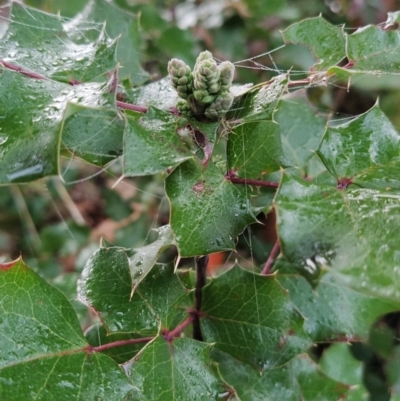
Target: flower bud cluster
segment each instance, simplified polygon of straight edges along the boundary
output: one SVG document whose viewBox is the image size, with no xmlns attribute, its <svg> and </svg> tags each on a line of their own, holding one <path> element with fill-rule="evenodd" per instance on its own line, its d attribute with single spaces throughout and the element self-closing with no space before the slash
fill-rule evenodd
<svg viewBox="0 0 400 401">
<path fill-rule="evenodd" d="M 182 61 L 178 59 L 172 59 L 168 64 L 168 70 L 172 84 L 176 90 L 181 99 L 178 101 L 177 108 L 180 113 L 188 117 L 193 116 L 199 117 L 204 116 L 210 119 L 217 119 L 223 116 L 230 108 L 233 102 L 234 97 L 230 90 L 234 74 L 234 66 L 229 60 L 217 65 L 210 52 L 204 51 L 198 56 L 193 71 Z"/>
</svg>

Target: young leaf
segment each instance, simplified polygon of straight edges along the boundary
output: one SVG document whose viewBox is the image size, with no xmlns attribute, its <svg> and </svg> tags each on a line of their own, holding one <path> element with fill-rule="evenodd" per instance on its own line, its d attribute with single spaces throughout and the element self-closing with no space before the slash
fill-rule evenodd
<svg viewBox="0 0 400 401">
<path fill-rule="evenodd" d="M 278 230 L 284 255 L 307 272 L 314 273 L 318 270 L 328 270 L 345 284 L 364 293 L 379 297 L 400 299 L 400 279 L 397 256 L 400 250 L 397 238 L 398 227 L 400 223 L 400 194 L 377 190 L 350 188 L 343 190 L 314 184 L 285 174 L 276 200 L 278 219 Z"/>
<path fill-rule="evenodd" d="M 370 188 L 400 188 L 400 136 L 383 112 L 376 105 L 365 113 L 357 117 L 350 122 L 336 127 L 328 127 L 317 152 L 324 164 L 339 182 L 346 179 L 355 184 Z"/>
<path fill-rule="evenodd" d="M 148 175 L 163 172 L 193 157 L 193 155 L 183 143 L 180 139 L 177 131 L 184 128 L 180 119 L 170 113 L 151 107 L 147 113 L 141 116 L 131 113 L 126 113 L 127 121 L 124 144 L 124 172 L 125 176 L 133 176 Z"/>
<path fill-rule="evenodd" d="M 201 401 L 218 399 L 229 394 L 228 390 L 220 378 L 210 368 L 210 345 L 187 338 L 176 338 L 170 344 L 163 337 L 158 337 L 144 348 L 134 359 L 129 369 L 132 380 L 143 393 L 143 401 L 167 400 L 171 401 L 186 400 Z"/>
<path fill-rule="evenodd" d="M 201 328 L 205 341 L 215 343 L 215 347 L 260 370 L 264 370 L 284 364 L 294 356 L 305 351 L 311 344 L 302 331 L 303 320 L 294 307 L 287 293 L 273 277 L 265 277 L 242 269 L 238 267 L 234 268 L 214 279 L 203 291 L 202 311 L 205 315 L 201 320 Z"/>
<path fill-rule="evenodd" d="M 346 56 L 345 49 L 346 42 L 343 27 L 338 27 L 331 24 L 320 16 L 319 17 L 306 19 L 292 25 L 285 29 L 282 33 L 285 43 L 302 44 L 308 47 L 318 62 L 312 68 L 318 71 L 324 70 L 339 63 Z"/>
<path fill-rule="evenodd" d="M 25 6 L 13 1 L 11 12 L 12 17 L 6 33 L 0 44 L 0 53 L 4 61 L 58 81 L 67 82 L 86 82 L 115 69 L 116 63 L 115 57 L 116 47 L 116 42 L 110 41 L 106 36 L 103 31 L 97 32 L 93 42 L 73 40 L 65 29 L 59 16 L 48 14 Z"/>
<path fill-rule="evenodd" d="M 1 311 L 0 334 L 0 385 L 2 399 L 92 399 L 123 400 L 134 388 L 118 365 L 105 355 L 88 352 L 88 345 L 81 331 L 78 319 L 72 307 L 62 293 L 48 284 L 29 268 L 20 259 L 0 266 L 0 307 Z"/>
<path fill-rule="evenodd" d="M 171 226 L 174 232 L 181 257 L 186 257 L 205 254 L 234 248 L 236 236 L 249 224 L 255 221 L 245 188 L 235 186 L 225 178 L 222 172 L 211 161 L 205 169 L 197 160 L 190 160 L 180 165 L 166 180 L 166 192 L 171 204 Z"/>
</svg>

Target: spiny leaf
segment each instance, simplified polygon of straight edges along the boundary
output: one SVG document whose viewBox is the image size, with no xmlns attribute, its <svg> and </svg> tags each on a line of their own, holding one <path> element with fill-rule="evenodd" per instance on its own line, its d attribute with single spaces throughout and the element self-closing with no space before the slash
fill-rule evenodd
<svg viewBox="0 0 400 401">
<path fill-rule="evenodd" d="M 325 186 L 320 186 L 285 174 L 276 200 L 278 216 L 278 229 L 284 255 L 301 269 L 312 274 L 328 270 L 346 285 L 367 294 L 378 297 L 400 299 L 400 277 L 398 263 L 399 244 L 397 240 L 398 227 L 400 223 L 400 194 L 385 191 L 348 187 L 347 191 Z"/>
<path fill-rule="evenodd" d="M 304 352 L 311 344 L 302 331 L 303 319 L 296 311 L 287 293 L 273 277 L 265 277 L 242 269 L 238 267 L 234 268 L 214 279 L 203 291 L 203 298 L 202 311 L 205 315 L 201 320 L 201 328 L 205 341 L 215 343 L 215 347 L 229 354 L 242 361 L 250 364 L 261 371 L 283 364 L 299 353 Z"/>
<path fill-rule="evenodd" d="M 176 276 L 173 272 L 173 267 L 157 264 L 152 269 L 151 273 L 141 282 L 132 296 L 131 272 L 131 258 L 135 255 L 135 250 L 119 248 L 102 248 L 88 260 L 78 284 L 78 296 L 81 301 L 95 309 L 100 315 L 104 323 L 111 332 L 140 333 L 144 335 L 154 335 L 159 331 L 160 327 L 172 329 L 188 315 L 185 310 L 190 304 L 188 295 Z"/>
<path fill-rule="evenodd" d="M 92 399 L 123 400 L 134 388 L 118 365 L 106 356 L 99 354 L 89 354 L 86 348 L 88 345 L 81 331 L 78 320 L 72 307 L 62 293 L 48 284 L 20 260 L 0 265 L 0 354 L 0 391 L 3 399 Z"/>
<path fill-rule="evenodd" d="M 43 75 L 52 79 L 65 82 L 86 82 L 114 69 L 116 65 L 115 55 L 116 49 L 116 42 L 108 39 L 103 31 L 97 32 L 93 42 L 75 40 L 64 27 L 59 16 L 49 14 L 12 2 L 10 23 L 6 33 L 0 44 L 0 53 L 2 59 L 10 63 Z"/>
<path fill-rule="evenodd" d="M 171 226 L 174 232 L 181 257 L 187 257 L 197 255 L 203 255 L 222 250 L 233 249 L 235 244 L 235 237 L 249 224 L 255 221 L 245 188 L 236 187 L 225 178 L 223 173 L 211 161 L 205 169 L 199 162 L 190 160 L 180 165 L 166 180 L 166 192 L 171 204 Z"/>
<path fill-rule="evenodd" d="M 319 16 L 320 17 L 306 19 L 292 25 L 285 29 L 282 33 L 285 43 L 302 44 L 307 46 L 318 61 L 313 67 L 313 69 L 320 71 L 328 68 L 338 63 L 346 56 L 345 51 L 345 37 L 343 27 L 338 27 L 331 24 Z"/>
<path fill-rule="evenodd" d="M 164 400 L 176 401 L 181 400 L 190 400 L 197 401 L 216 400 L 229 394 L 227 388 L 219 377 L 210 368 L 210 345 L 187 338 L 175 338 L 172 343 L 168 343 L 164 338 L 159 337 L 145 347 L 134 359 L 130 369 L 130 377 L 143 393 L 141 400 L 149 401 Z"/>
<path fill-rule="evenodd" d="M 213 350 L 212 357 L 218 364 L 218 370 L 226 382 L 233 387 L 241 401 L 273 401 L 277 400 L 294 401 L 302 400 L 307 401 L 323 400 L 326 401 L 337 401 L 345 397 L 348 391 L 348 386 L 333 380 L 322 373 L 311 359 L 306 355 L 300 355 L 296 357 L 289 362 L 279 367 L 265 370 L 262 372 L 224 352 L 217 350 Z"/>
<path fill-rule="evenodd" d="M 400 188 L 400 136 L 383 112 L 376 105 L 365 113 L 355 118 L 351 122 L 334 127 L 328 127 L 317 152 L 324 164 L 339 182 L 344 179 L 348 179 L 352 183 L 371 188 Z"/>
<path fill-rule="evenodd" d="M 182 120 L 166 112 L 150 107 L 149 111 L 144 115 L 140 116 L 132 113 L 126 113 L 127 125 L 125 133 L 124 150 L 124 172 L 125 176 L 132 176 L 147 175 L 165 171 L 169 168 L 172 168 L 186 160 L 194 156 L 181 141 L 177 131 L 180 129 L 184 129 Z"/>
</svg>

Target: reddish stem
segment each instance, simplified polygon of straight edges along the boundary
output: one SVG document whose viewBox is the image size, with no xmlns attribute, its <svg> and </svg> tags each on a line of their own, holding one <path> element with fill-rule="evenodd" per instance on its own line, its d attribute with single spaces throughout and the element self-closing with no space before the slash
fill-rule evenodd
<svg viewBox="0 0 400 401">
<path fill-rule="evenodd" d="M 23 69 L 23 68 L 10 63 L 3 60 L 0 60 L 0 65 L 1 63 L 4 67 L 22 74 L 35 79 L 47 80 L 48 78 L 44 76 L 28 70 Z"/>
<path fill-rule="evenodd" d="M 146 343 L 152 340 L 153 340 L 154 337 L 143 337 L 145 338 L 140 338 L 124 340 L 117 341 L 98 346 L 96 347 L 89 345 L 84 349 L 88 351 L 89 352 L 99 352 L 112 348 L 127 345 L 133 344 Z"/>
<path fill-rule="evenodd" d="M 276 258 L 276 257 L 280 250 L 280 247 L 279 240 L 277 240 L 274 245 L 261 273 L 261 274 L 265 275 L 269 275 L 270 273 L 270 271 Z"/>
<path fill-rule="evenodd" d="M 117 100 L 116 103 L 117 107 L 124 109 L 131 110 L 142 113 L 147 113 L 148 109 L 146 107 L 135 105 Z"/>
<path fill-rule="evenodd" d="M 168 342 L 172 342 L 174 338 L 180 335 L 186 327 L 192 323 L 195 319 L 196 315 L 195 311 L 190 311 L 190 316 L 174 329 L 170 331 L 166 331 L 162 333 L 164 337 Z"/>
<path fill-rule="evenodd" d="M 238 184 L 251 185 L 267 187 L 273 188 L 277 188 L 279 187 L 279 183 L 275 182 L 259 180 L 251 179 L 247 179 L 236 177 L 233 172 L 228 172 L 225 176 L 226 179 L 230 181 L 234 184 Z"/>
</svg>

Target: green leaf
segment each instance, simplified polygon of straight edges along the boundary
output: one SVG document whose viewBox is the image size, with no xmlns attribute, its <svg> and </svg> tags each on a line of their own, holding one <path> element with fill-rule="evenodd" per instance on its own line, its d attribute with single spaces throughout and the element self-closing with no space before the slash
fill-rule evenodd
<svg viewBox="0 0 400 401">
<path fill-rule="evenodd" d="M 246 122 L 250 122 L 264 120 L 272 120 L 279 101 L 288 88 L 288 74 L 281 74 L 266 83 L 260 84 L 250 88 L 246 85 L 239 87 L 233 86 L 231 90 L 235 96 L 235 100 L 233 105 L 227 116 L 232 119 L 242 119 Z"/>
<path fill-rule="evenodd" d="M 150 75 L 141 68 L 141 45 L 140 24 L 139 17 L 117 7 L 113 1 L 99 0 L 90 0 L 84 9 L 67 25 L 81 37 L 81 30 L 85 31 L 85 36 L 93 40 L 96 36 L 89 34 L 96 31 L 87 31 L 88 21 L 96 22 L 103 25 L 105 22 L 105 32 L 113 39 L 118 38 L 118 47 L 116 57 L 121 66 L 119 73 L 121 79 L 129 79 L 133 85 L 139 85 L 148 80 Z"/>
<path fill-rule="evenodd" d="M 247 225 L 255 221 L 245 187 L 234 186 L 230 181 L 226 180 L 223 174 L 211 161 L 205 169 L 198 161 L 190 160 L 180 165 L 166 180 L 166 192 L 171 204 L 171 212 L 170 223 L 175 235 L 180 254 L 183 257 L 208 254 L 217 251 L 233 249 L 235 245 L 235 237 L 242 232 Z"/>
<path fill-rule="evenodd" d="M 95 347 L 119 341 L 125 341 L 140 337 L 134 335 L 129 333 L 110 333 L 104 325 L 96 324 L 85 331 L 85 336 L 90 345 Z M 126 345 L 111 347 L 101 352 L 113 359 L 117 363 L 121 364 L 126 362 L 133 358 L 144 345 L 144 343 L 131 343 Z"/>
<path fill-rule="evenodd" d="M 58 174 L 59 170 L 58 163 L 60 140 L 64 119 L 76 110 L 76 105 L 84 107 L 89 106 L 93 109 L 114 109 L 113 101 L 114 95 L 109 92 L 109 83 L 88 83 L 73 87 L 50 80 L 35 80 L 5 69 L 0 78 L 0 87 L 3 94 L 0 100 L 0 118 L 2 122 L 0 139 L 0 153 L 2 160 L 0 167 L 0 183 L 28 182 L 42 177 Z M 94 135 L 93 131 L 88 130 L 82 133 Z M 76 137 L 86 140 L 77 133 Z M 79 142 L 76 138 L 75 143 Z"/>
<path fill-rule="evenodd" d="M 81 301 L 96 310 L 100 315 L 103 322 L 111 332 L 139 333 L 143 335 L 157 334 L 160 328 L 172 329 L 188 316 L 185 308 L 190 305 L 189 295 L 173 271 L 173 267 L 159 264 L 155 265 L 150 273 L 138 286 L 132 296 L 132 285 L 130 267 L 136 250 L 132 250 L 120 248 L 101 248 L 88 261 L 82 273 L 78 286 L 78 296 Z"/>
<path fill-rule="evenodd" d="M 362 385 L 362 362 L 355 359 L 350 350 L 351 345 L 344 343 L 337 343 L 332 345 L 326 350 L 324 352 L 320 361 L 320 368 L 326 375 L 337 381 L 351 385 Z"/>
<path fill-rule="evenodd" d="M 131 103 L 145 107 L 153 106 L 158 109 L 168 111 L 172 108 L 175 107 L 179 98 L 177 93 L 171 83 L 169 76 L 155 82 L 150 83 L 146 85 L 132 88 L 126 91 L 127 101 Z"/>
<path fill-rule="evenodd" d="M 116 63 L 115 57 L 116 43 L 109 40 L 102 30 L 96 31 L 96 36 L 93 43 L 86 40 L 77 41 L 63 25 L 60 16 L 52 15 L 13 2 L 11 13 L 12 17 L 6 33 L 0 44 L 0 52 L 4 61 L 43 75 L 52 79 L 65 82 L 84 82 L 89 81 L 107 72 L 115 69 Z M 76 26 L 72 25 L 72 30 L 76 31 Z"/>
<path fill-rule="evenodd" d="M 384 73 L 398 73 L 400 65 L 399 49 L 400 47 L 400 38 L 397 30 L 386 30 L 379 26 L 370 25 L 359 29 L 352 34 L 347 36 L 347 57 L 352 66 L 348 69 L 336 67 L 329 70 L 329 73 L 334 73 L 341 78 L 346 78 L 354 75 L 365 74 L 372 74 L 376 75 Z"/>
<path fill-rule="evenodd" d="M 176 338 L 169 344 L 164 338 L 159 337 L 145 347 L 134 359 L 130 369 L 130 377 L 143 393 L 144 401 L 166 400 L 170 401 L 185 400 L 202 401 L 218 399 L 229 394 L 221 379 L 210 368 L 210 345 L 187 338 Z"/>
<path fill-rule="evenodd" d="M 217 350 L 213 350 L 212 357 L 218 364 L 218 370 L 226 382 L 233 387 L 241 401 L 274 401 L 278 400 L 293 401 L 303 400 L 306 401 L 337 401 L 345 397 L 348 391 L 348 387 L 324 375 L 307 355 L 299 355 L 287 363 L 282 366 L 260 372 L 249 365 L 240 361 L 225 353 Z"/>
<path fill-rule="evenodd" d="M 349 188 L 345 191 L 325 186 L 320 186 L 285 174 L 276 200 L 278 217 L 278 230 L 284 255 L 301 269 L 312 274 L 319 270 L 329 271 L 346 285 L 364 293 L 379 297 L 400 299 L 400 277 L 398 264 L 400 251 L 397 235 L 400 222 L 400 195 L 377 190 Z"/>
<path fill-rule="evenodd" d="M 229 171 L 234 171 L 240 177 L 257 179 L 263 175 L 280 169 L 281 163 L 282 150 L 278 124 L 272 121 L 259 121 L 261 122 L 246 123 L 234 128 L 229 137 L 227 148 L 227 154 Z"/>
<path fill-rule="evenodd" d="M 343 179 L 350 179 L 352 183 L 371 188 L 400 188 L 400 135 L 376 104 L 373 108 L 349 122 L 336 127 L 328 127 L 318 150 L 318 154 L 327 168 L 339 182 Z"/>
<path fill-rule="evenodd" d="M 140 116 L 136 114 L 127 113 L 127 125 L 125 133 L 124 150 L 124 176 L 133 176 L 148 175 L 166 171 L 167 169 L 172 168 L 186 160 L 192 158 L 193 154 L 187 149 L 180 139 L 177 131 L 182 128 L 182 120 L 171 114 L 151 107 L 145 115 Z"/>
<path fill-rule="evenodd" d="M 319 17 L 306 19 L 291 25 L 282 32 L 285 43 L 302 44 L 308 47 L 318 62 L 312 68 L 319 71 L 338 64 L 346 55 L 345 48 L 346 44 L 345 35 L 342 26 L 338 27 L 331 24 L 320 16 Z"/>
<path fill-rule="evenodd" d="M 274 115 L 274 119 L 279 125 L 283 156 L 282 159 L 284 159 L 287 165 L 297 167 L 304 172 L 308 161 L 314 156 L 326 128 L 326 118 L 318 115 L 316 110 L 312 107 L 304 97 L 284 100 L 279 103 L 278 109 Z"/>
<path fill-rule="evenodd" d="M 393 393 L 393 397 L 397 396 L 396 401 L 400 398 L 400 376 L 399 371 L 400 373 L 400 346 L 396 346 L 391 356 L 387 362 L 386 371 L 389 383 L 392 388 Z"/>
<path fill-rule="evenodd" d="M 104 355 L 89 353 L 74 310 L 62 293 L 48 284 L 20 260 L 0 265 L 0 355 L 0 392 L 3 399 L 40 399 L 44 400 L 57 399 L 96 399 L 123 400 L 133 388 L 128 379 L 117 364 Z"/>
<path fill-rule="evenodd" d="M 346 339 L 350 341 L 367 341 L 370 327 L 381 315 L 399 310 L 400 304 L 397 302 L 363 294 L 345 286 L 332 275 L 328 273 L 324 275 L 316 288 L 312 288 L 305 278 L 296 274 L 278 274 L 277 279 L 282 286 L 288 290 L 290 298 L 297 309 L 305 319 L 304 326 L 305 333 L 315 342 L 334 341 L 342 341 Z M 274 267 L 279 268 L 279 260 Z"/>
<path fill-rule="evenodd" d="M 72 105 L 68 105 L 67 114 L 72 114 L 65 121 L 62 137 L 63 146 L 69 149 L 74 155 L 82 158 L 90 163 L 101 166 L 106 164 L 122 154 L 123 142 L 123 135 L 125 127 L 125 120 L 116 111 L 97 110 L 90 106 Z"/>
<path fill-rule="evenodd" d="M 311 344 L 302 331 L 303 320 L 294 307 L 287 292 L 279 284 L 274 277 L 266 277 L 242 269 L 237 266 L 227 272 L 212 280 L 210 284 L 203 289 L 202 311 L 204 315 L 200 322 L 202 331 L 205 341 L 215 343 L 215 347 L 232 355 L 237 359 L 250 364 L 260 370 L 266 370 L 283 364 L 298 354 L 304 352 Z"/>
</svg>

